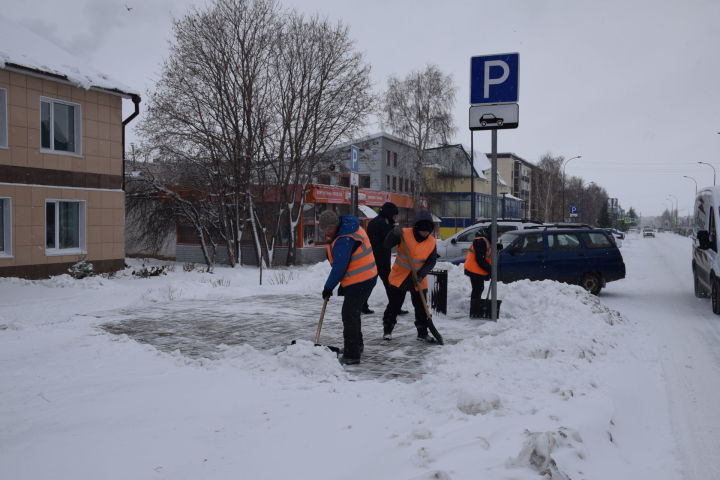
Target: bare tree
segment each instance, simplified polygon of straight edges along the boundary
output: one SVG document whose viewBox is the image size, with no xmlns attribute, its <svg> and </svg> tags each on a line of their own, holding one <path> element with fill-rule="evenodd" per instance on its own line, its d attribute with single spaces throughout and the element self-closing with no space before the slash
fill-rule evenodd
<svg viewBox="0 0 720 480">
<path fill-rule="evenodd" d="M 270 52 L 274 47 L 279 15 L 276 0 L 218 0 L 206 10 L 195 10 L 174 23 L 174 43 L 163 67 L 161 77 L 148 103 L 148 112 L 138 128 L 153 156 L 171 161 L 167 163 L 183 170 L 183 176 L 167 175 L 169 181 L 183 180 L 183 190 L 194 192 L 197 201 L 204 201 L 203 218 L 208 230 L 213 230 L 226 248 L 231 266 L 239 260 L 239 240 L 249 211 L 248 202 L 252 201 L 251 182 L 261 168 L 260 154 L 271 124 L 269 73 Z M 172 185 L 164 184 L 165 191 L 178 191 Z"/>
<path fill-rule="evenodd" d="M 394 134 L 414 146 L 415 156 L 412 168 L 416 174 L 417 185 L 421 179 L 418 175 L 423 163 L 423 153 L 425 149 L 440 144 L 446 144 L 455 130 L 452 113 L 455 101 L 456 88 L 453 81 L 452 75 L 443 73 L 436 65 L 427 65 L 424 70 L 412 72 L 403 79 L 392 77 L 388 79 L 387 88 L 382 97 L 381 104 L 383 123 Z"/>
<path fill-rule="evenodd" d="M 562 221 L 561 193 L 562 189 L 562 167 L 563 157 L 553 157 L 550 153 L 546 153 L 538 163 L 538 169 L 533 175 L 533 183 L 532 190 L 533 198 L 532 203 L 536 209 L 536 215 L 543 221 Z"/>
<path fill-rule="evenodd" d="M 277 221 L 275 239 L 284 233 L 288 243 L 287 265 L 296 264 L 296 227 L 302 213 L 306 190 L 318 167 L 322 155 L 339 142 L 353 137 L 363 125 L 373 105 L 373 98 L 370 92 L 370 67 L 355 49 L 347 27 L 339 23 L 333 25 L 328 20 L 315 17 L 307 19 L 296 13 L 290 13 L 280 34 L 273 57 L 272 75 L 276 80 L 277 101 L 274 106 L 278 127 L 267 151 L 268 165 L 279 199 L 274 217 Z"/>
</svg>

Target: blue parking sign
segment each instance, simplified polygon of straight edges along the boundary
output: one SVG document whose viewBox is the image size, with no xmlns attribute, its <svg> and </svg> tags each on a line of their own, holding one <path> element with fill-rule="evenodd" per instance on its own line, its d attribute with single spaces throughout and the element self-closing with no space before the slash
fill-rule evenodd
<svg viewBox="0 0 720 480">
<path fill-rule="evenodd" d="M 516 103 L 518 99 L 519 67 L 519 53 L 514 53 L 471 57 L 470 100 L 470 105 L 501 103 Z"/>
</svg>

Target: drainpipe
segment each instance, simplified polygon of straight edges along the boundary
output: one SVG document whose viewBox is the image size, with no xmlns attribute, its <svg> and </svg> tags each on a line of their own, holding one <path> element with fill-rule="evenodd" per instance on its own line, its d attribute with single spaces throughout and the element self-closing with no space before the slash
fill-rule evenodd
<svg viewBox="0 0 720 480">
<path fill-rule="evenodd" d="M 135 109 L 133 113 L 122 121 L 122 161 L 123 165 L 122 172 L 122 190 L 125 191 L 125 163 L 126 159 L 125 138 L 125 129 L 126 125 L 132 121 L 139 113 L 139 105 L 141 101 L 140 96 L 136 95 L 132 95 L 131 98 L 134 104 Z"/>
</svg>

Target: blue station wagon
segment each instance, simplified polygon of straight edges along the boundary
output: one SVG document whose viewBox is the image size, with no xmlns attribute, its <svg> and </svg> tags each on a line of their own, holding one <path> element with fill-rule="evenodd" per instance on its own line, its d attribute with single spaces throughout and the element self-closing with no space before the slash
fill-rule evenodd
<svg viewBox="0 0 720 480">
<path fill-rule="evenodd" d="M 608 282 L 625 278 L 626 270 L 621 253 L 606 231 L 598 228 L 583 228 L 581 229 L 560 229 L 530 230 L 507 232 L 500 237 L 499 241 L 502 246 L 498 256 L 498 280 L 506 283 L 522 279 L 539 280 L 552 280 L 579 285 L 596 296 Z"/>
</svg>

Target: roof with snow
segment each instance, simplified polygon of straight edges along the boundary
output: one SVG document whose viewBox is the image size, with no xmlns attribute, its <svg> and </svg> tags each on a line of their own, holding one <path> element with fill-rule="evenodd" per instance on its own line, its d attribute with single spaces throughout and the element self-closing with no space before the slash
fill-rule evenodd
<svg viewBox="0 0 720 480">
<path fill-rule="evenodd" d="M 46 76 L 56 80 L 64 80 L 78 87 L 89 89 L 99 89 L 116 95 L 127 96 L 140 95 L 137 91 L 115 80 L 93 68 L 47 39 L 0 15 L 0 68 Z"/>
</svg>

